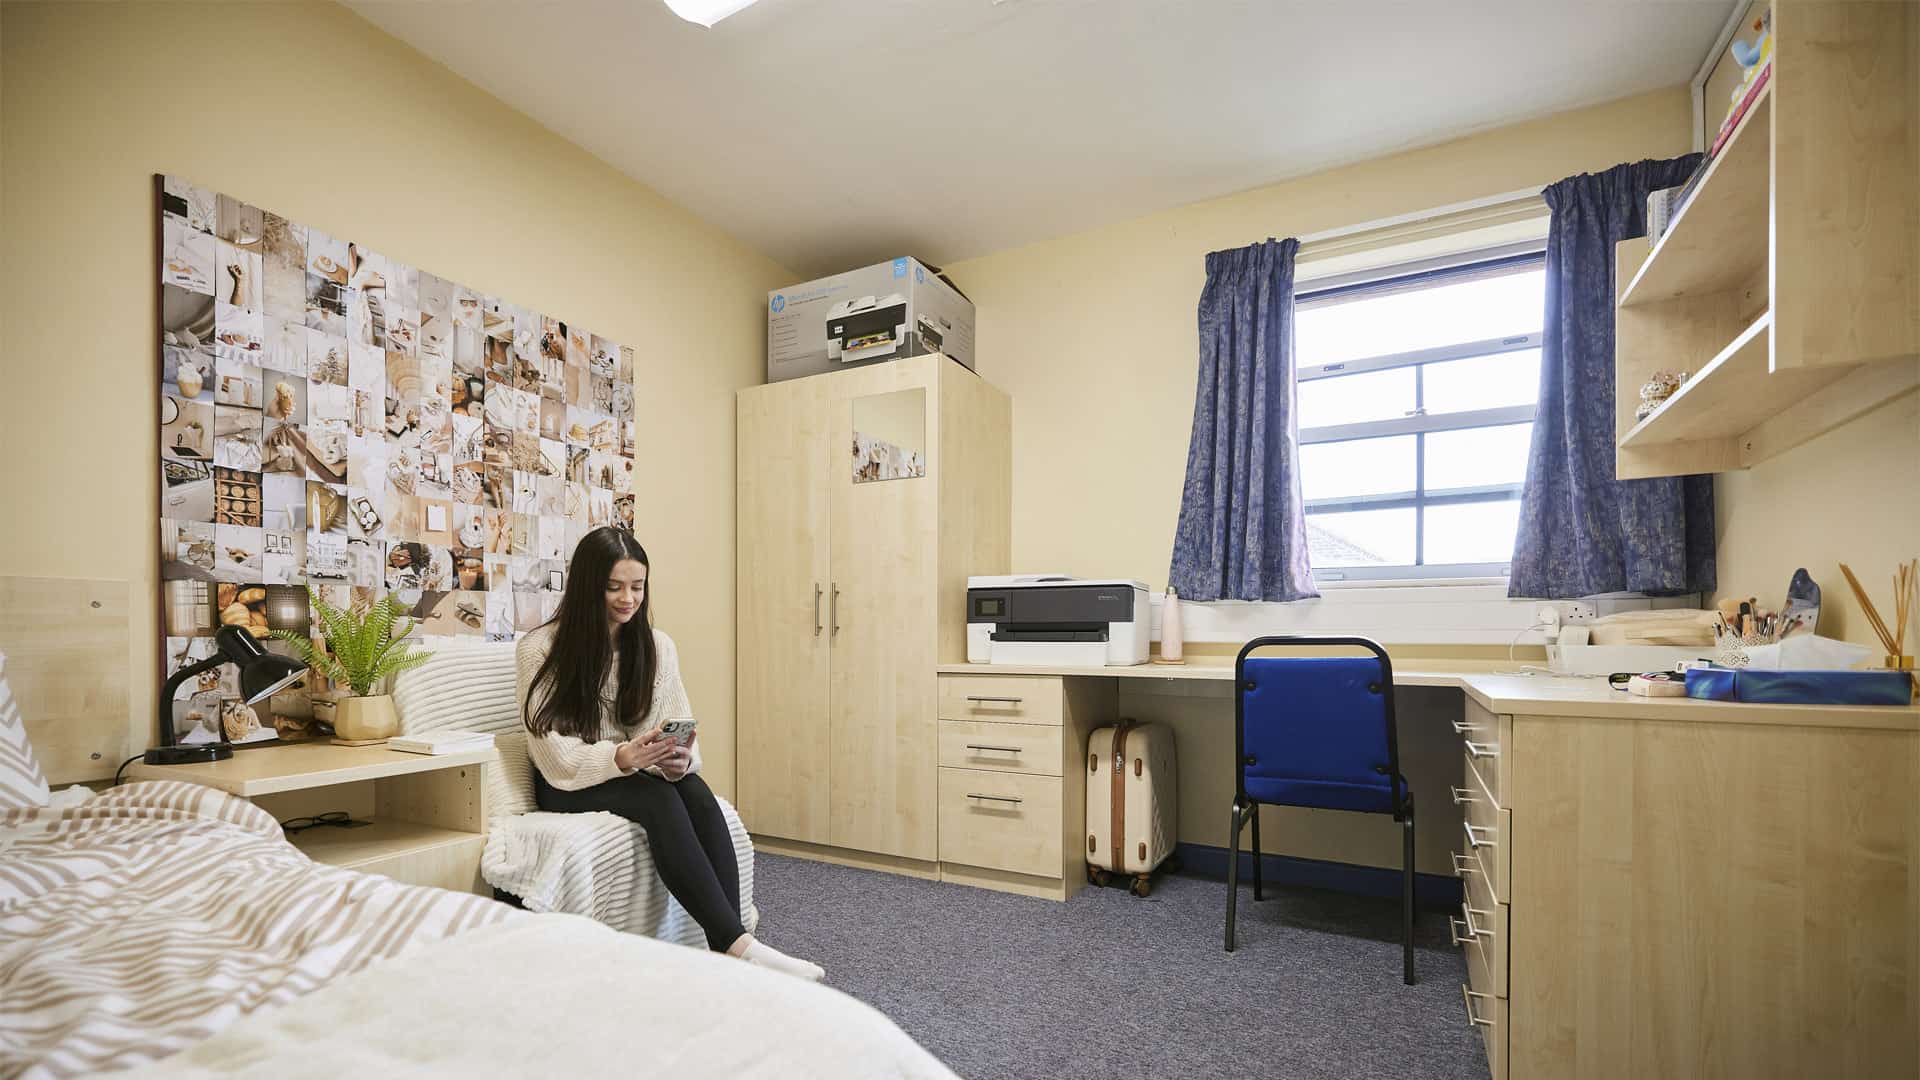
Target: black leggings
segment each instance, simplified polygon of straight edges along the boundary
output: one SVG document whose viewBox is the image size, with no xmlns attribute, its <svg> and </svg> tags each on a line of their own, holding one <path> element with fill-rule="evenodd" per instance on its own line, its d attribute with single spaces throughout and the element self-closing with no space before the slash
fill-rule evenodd
<svg viewBox="0 0 1920 1080">
<path fill-rule="evenodd" d="M 745 932 L 740 915 L 738 862 L 730 830 L 711 790 L 696 773 L 673 783 L 642 771 L 571 792 L 555 788 L 535 769 L 535 801 L 540 810 L 576 813 L 608 811 L 636 823 L 645 830 L 656 870 L 670 893 L 703 928 L 712 951 L 725 951 Z"/>
</svg>

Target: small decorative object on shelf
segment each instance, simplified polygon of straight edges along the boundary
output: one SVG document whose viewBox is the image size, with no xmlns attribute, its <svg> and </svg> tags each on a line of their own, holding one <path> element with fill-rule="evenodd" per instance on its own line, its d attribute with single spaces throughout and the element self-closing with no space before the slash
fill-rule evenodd
<svg viewBox="0 0 1920 1080">
<path fill-rule="evenodd" d="M 1637 422 L 1643 420 L 1675 393 L 1690 378 L 1690 373 L 1685 371 L 1655 371 L 1640 388 L 1641 403 L 1636 409 L 1635 416 Z"/>
<path fill-rule="evenodd" d="M 418 624 L 402 614 L 407 608 L 389 592 L 374 602 L 364 616 L 333 607 L 315 593 L 310 601 L 327 648 L 317 648 L 309 636 L 294 630 L 274 630 L 274 635 L 288 642 L 300 659 L 348 693 L 334 701 L 332 721 L 337 742 L 358 745 L 381 742 L 399 732 L 399 722 L 391 695 L 374 691 L 393 675 L 424 663 L 431 654 L 400 645 Z"/>
</svg>

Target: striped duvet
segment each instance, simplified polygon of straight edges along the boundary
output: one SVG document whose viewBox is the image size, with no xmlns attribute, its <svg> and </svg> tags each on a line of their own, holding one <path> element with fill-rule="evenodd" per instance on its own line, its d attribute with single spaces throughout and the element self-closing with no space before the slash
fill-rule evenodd
<svg viewBox="0 0 1920 1080">
<path fill-rule="evenodd" d="M 379 961 L 484 925 L 528 917 L 478 896 L 414 886 L 314 863 L 284 839 L 276 820 L 253 805 L 210 788 L 167 780 L 117 787 L 74 805 L 0 812 L 0 1076 L 71 1076 L 150 1063 L 196 1043 L 264 1007 L 284 1003 Z"/>
</svg>

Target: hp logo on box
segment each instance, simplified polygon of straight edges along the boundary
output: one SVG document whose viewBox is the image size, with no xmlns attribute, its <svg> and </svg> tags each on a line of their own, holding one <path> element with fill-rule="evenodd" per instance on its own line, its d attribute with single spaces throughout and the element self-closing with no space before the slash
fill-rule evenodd
<svg viewBox="0 0 1920 1080">
<path fill-rule="evenodd" d="M 782 311 L 786 305 L 785 296 L 777 294 L 770 300 L 770 310 L 774 313 L 778 313 Z"/>
</svg>

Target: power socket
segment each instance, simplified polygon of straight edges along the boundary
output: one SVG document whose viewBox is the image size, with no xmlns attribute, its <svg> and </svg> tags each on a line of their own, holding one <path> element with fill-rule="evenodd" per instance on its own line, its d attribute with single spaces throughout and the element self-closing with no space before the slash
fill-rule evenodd
<svg viewBox="0 0 1920 1080">
<path fill-rule="evenodd" d="M 1581 601 L 1560 600 L 1540 603 L 1535 609 L 1535 621 L 1551 629 L 1556 629 L 1564 625 L 1580 624 L 1592 621 L 1597 615 L 1594 605 Z"/>
</svg>

